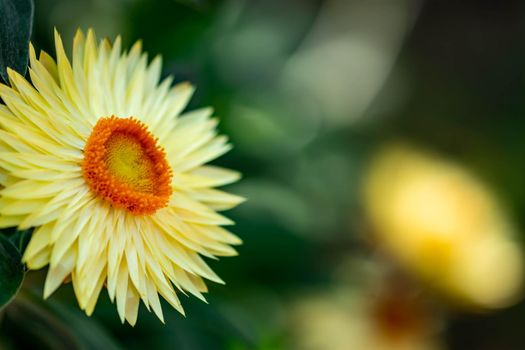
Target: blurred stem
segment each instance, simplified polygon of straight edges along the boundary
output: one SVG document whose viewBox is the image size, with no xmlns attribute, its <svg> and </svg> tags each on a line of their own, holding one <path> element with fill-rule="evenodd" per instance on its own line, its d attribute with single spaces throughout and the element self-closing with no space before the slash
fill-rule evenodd
<svg viewBox="0 0 525 350">
<path fill-rule="evenodd" d="M 52 349 L 78 349 L 79 345 L 74 336 L 64 323 L 49 311 L 38 299 L 31 295 L 31 292 L 23 288 L 5 311 L 6 317 L 13 321 L 17 326 L 25 330 L 27 333 L 35 336 Z"/>
<path fill-rule="evenodd" d="M 1 328 L 5 315 L 5 308 L 1 309 L 0 310 L 0 328 Z"/>
</svg>

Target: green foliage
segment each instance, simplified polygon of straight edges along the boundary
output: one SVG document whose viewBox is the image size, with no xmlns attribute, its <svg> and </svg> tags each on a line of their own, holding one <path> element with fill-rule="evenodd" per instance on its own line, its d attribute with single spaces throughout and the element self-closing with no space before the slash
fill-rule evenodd
<svg viewBox="0 0 525 350">
<path fill-rule="evenodd" d="M 24 75 L 27 69 L 29 43 L 32 27 L 34 6 L 32 0 L 0 0 L 0 77 L 8 83 L 7 68 L 11 68 Z M 25 249 L 29 241 L 31 234 L 30 230 L 16 231 L 9 235 L 9 239 L 0 233 L 0 308 L 8 304 L 17 293 L 20 287 L 24 277 L 24 267 L 21 261 L 21 254 Z"/>
<path fill-rule="evenodd" d="M 6 347 L 10 349 L 33 348 L 38 343 L 38 349 L 64 350 L 68 349 L 91 350 L 103 349 L 108 350 L 117 350 L 122 348 L 114 338 L 106 332 L 104 328 L 99 325 L 95 319 L 86 317 L 81 310 L 72 304 L 64 305 L 55 300 L 42 300 L 39 292 L 35 293 L 24 289 L 5 311 L 1 327 L 3 332 L 11 335 L 2 340 L 0 333 L 0 349 Z"/>
<path fill-rule="evenodd" d="M 32 229 L 24 230 L 16 230 L 16 228 L 13 228 L 9 230 L 11 231 L 15 231 L 9 234 L 8 233 L 8 237 L 11 242 L 18 250 L 21 254 L 25 251 L 25 249 L 27 246 L 31 237 L 32 231 Z"/>
<path fill-rule="evenodd" d="M 7 69 L 9 67 L 24 75 L 26 71 L 28 60 L 28 48 L 32 28 L 33 16 L 33 0 L 0 0 L 0 75 L 6 83 L 8 82 Z"/>
<path fill-rule="evenodd" d="M 0 236 L 0 307 L 2 307 L 8 303 L 16 294 L 21 285 L 24 275 L 24 268 L 21 262 L 21 254 L 13 244 L 5 236 L 1 235 Z"/>
</svg>

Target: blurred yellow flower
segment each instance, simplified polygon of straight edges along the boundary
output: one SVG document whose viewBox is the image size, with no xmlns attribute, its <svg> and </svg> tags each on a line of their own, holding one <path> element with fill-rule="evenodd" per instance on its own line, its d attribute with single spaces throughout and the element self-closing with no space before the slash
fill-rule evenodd
<svg viewBox="0 0 525 350">
<path fill-rule="evenodd" d="M 364 185 L 365 206 L 377 238 L 377 242 L 406 269 L 448 297 L 469 307 L 492 308 L 502 307 L 514 302 L 519 293 L 522 282 L 523 260 L 521 250 L 513 239 L 515 235 L 513 226 L 488 189 L 476 178 L 460 167 L 435 156 L 423 153 L 401 145 L 394 145 L 384 150 L 373 160 Z"/>
<path fill-rule="evenodd" d="M 384 287 L 379 290 L 375 290 L 361 284 L 357 287 L 349 287 L 339 286 L 331 292 L 324 292 L 301 297 L 291 307 L 289 322 L 291 330 L 292 348 L 302 350 L 346 350 L 350 349 L 363 350 L 438 350 L 443 349 L 442 342 L 439 336 L 441 330 L 442 322 L 440 315 L 435 313 L 427 306 L 422 298 L 408 289 Z"/>
<path fill-rule="evenodd" d="M 55 32 L 57 62 L 43 51 L 37 60 L 34 49 L 30 48 L 30 73 L 32 85 L 14 71 L 9 71 L 11 87 L 0 85 L 0 96 L 6 104 L 0 106 L 0 166 L 3 170 L 1 178 L 0 227 L 18 226 L 19 230 L 37 226 L 22 259 L 31 270 L 49 265 L 44 291 L 45 299 L 70 277 L 80 306 L 89 316 L 93 311 L 102 287 L 106 286 L 111 300 L 116 302 L 121 320 L 135 325 L 140 300 L 163 321 L 163 315 L 158 295 L 164 297 L 174 308 L 183 313 L 176 291 L 188 292 L 203 300 L 202 293 L 208 290 L 202 278 L 223 283 L 201 257 L 229 256 L 237 254 L 231 246 L 241 242 L 238 238 L 219 226 L 233 223 L 216 212 L 234 207 L 243 199 L 212 188 L 236 181 L 240 175 L 236 172 L 204 164 L 231 149 L 225 136 L 217 136 L 216 122 L 209 107 L 180 115 L 194 90 L 187 82 L 171 87 L 172 77 L 159 82 L 162 62 L 158 56 L 150 64 L 138 41 L 129 52 L 122 52 L 120 36 L 111 44 L 106 38 L 98 44 L 91 29 L 86 36 L 79 30 L 74 38 L 72 63 L 67 59 L 59 33 Z"/>
</svg>

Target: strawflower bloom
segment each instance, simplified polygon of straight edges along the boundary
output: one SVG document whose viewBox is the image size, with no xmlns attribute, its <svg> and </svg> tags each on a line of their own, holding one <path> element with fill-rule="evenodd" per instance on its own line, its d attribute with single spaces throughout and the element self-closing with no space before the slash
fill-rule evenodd
<svg viewBox="0 0 525 350">
<path fill-rule="evenodd" d="M 391 145 L 378 154 L 373 160 L 365 180 L 364 201 L 377 243 L 406 270 L 458 305 L 474 309 L 494 309 L 511 305 L 520 297 L 523 278 L 523 255 L 516 239 L 517 233 L 513 223 L 491 191 L 475 176 L 459 165 L 405 145 Z"/>
<path fill-rule="evenodd" d="M 101 290 L 106 285 L 110 300 L 115 301 L 120 319 L 135 325 L 140 301 L 163 321 L 159 295 L 180 312 L 184 313 L 177 293 L 189 293 L 204 300 L 202 293 L 208 291 L 204 279 L 224 283 L 209 267 L 202 257 L 232 256 L 237 252 L 230 246 L 240 244 L 240 239 L 220 226 L 233 223 L 216 212 L 232 208 L 243 199 L 213 188 L 239 180 L 238 172 L 204 164 L 231 150 L 226 137 L 216 135 L 217 120 L 211 117 L 213 110 L 206 108 L 181 114 L 194 90 L 187 82 L 172 86 L 172 77 L 160 81 L 161 59 L 157 56 L 150 64 L 138 41 L 129 52 L 122 51 L 120 36 L 112 43 L 105 38 L 98 44 L 93 31 L 89 30 L 86 35 L 79 30 L 74 38 L 72 62 L 67 59 L 59 33 L 55 31 L 56 61 L 44 51 L 37 58 L 34 48 L 30 47 L 30 83 L 12 69 L 8 72 L 11 87 L 0 84 L 0 96 L 6 105 L 0 105 L 0 183 L 3 187 L 0 200 L 0 227 L 35 228 L 23 258 L 29 269 L 49 268 L 44 288 L 44 298 L 48 297 L 66 280 L 70 279 L 80 306 L 89 315 L 93 312 Z"/>
<path fill-rule="evenodd" d="M 294 295 L 294 300 L 287 309 L 287 326 L 289 330 L 290 348 L 301 350 L 321 349 L 326 350 L 443 350 L 442 329 L 443 317 L 429 300 L 412 285 L 398 275 L 392 275 L 390 269 L 378 262 L 352 258 L 338 266 L 334 284 L 328 288 L 310 290 Z"/>
</svg>

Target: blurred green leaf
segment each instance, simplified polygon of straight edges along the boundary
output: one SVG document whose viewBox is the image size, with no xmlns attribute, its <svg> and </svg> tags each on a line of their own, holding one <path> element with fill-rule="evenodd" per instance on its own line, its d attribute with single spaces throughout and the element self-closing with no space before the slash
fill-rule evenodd
<svg viewBox="0 0 525 350">
<path fill-rule="evenodd" d="M 24 251 L 28 244 L 31 237 L 32 231 L 33 230 L 15 230 L 10 236 L 9 234 L 9 239 L 13 245 L 17 248 L 21 255 Z"/>
<path fill-rule="evenodd" d="M 187 6 L 194 7 L 201 7 L 208 4 L 208 1 L 206 0 L 173 0 L 176 2 Z"/>
<path fill-rule="evenodd" d="M 51 312 L 58 316 L 69 328 L 73 330 L 73 333 L 78 342 L 82 345 L 82 349 L 91 350 L 103 349 L 108 350 L 116 350 L 121 349 L 121 346 L 117 344 L 116 340 L 102 327 L 98 323 L 96 319 L 88 317 L 75 306 L 77 305 L 66 305 L 56 302 L 50 302 L 47 306 Z"/>
<path fill-rule="evenodd" d="M 13 297 L 15 296 L 19 289 L 23 280 L 24 274 L 24 268 L 21 259 L 21 254 L 13 244 L 4 236 L 0 234 L 0 307 L 2 307 L 10 302 Z"/>
<path fill-rule="evenodd" d="M 56 350 L 77 349 L 81 349 L 81 345 L 77 340 L 74 335 L 71 328 L 54 314 L 48 310 L 43 301 L 29 296 L 24 289 L 13 302 L 6 308 L 4 318 L 0 330 L 7 335 L 12 342 L 14 348 L 32 348 Z"/>
<path fill-rule="evenodd" d="M 27 68 L 29 43 L 32 27 L 34 6 L 32 0 L 0 0 L 0 75 L 6 83 L 8 82 L 7 69 L 9 67 L 24 75 Z"/>
<path fill-rule="evenodd" d="M 23 289 L 6 310 L 0 331 L 0 337 L 7 334 L 15 349 L 22 348 L 60 350 L 72 349 L 85 350 L 115 350 L 122 349 L 117 342 L 104 328 L 100 326 L 95 318 L 88 317 L 73 304 L 63 304 L 54 299 L 44 300 L 27 289 Z"/>
</svg>

